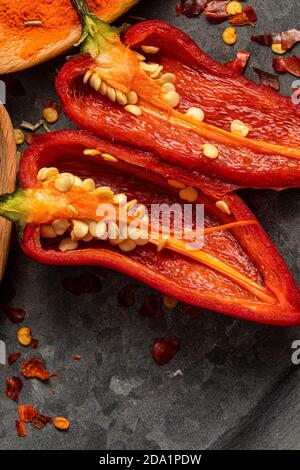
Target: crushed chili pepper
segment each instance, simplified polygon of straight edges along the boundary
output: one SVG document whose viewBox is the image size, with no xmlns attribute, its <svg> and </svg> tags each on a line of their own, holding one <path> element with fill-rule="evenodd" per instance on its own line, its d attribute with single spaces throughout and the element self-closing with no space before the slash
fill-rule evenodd
<svg viewBox="0 0 300 470">
<path fill-rule="evenodd" d="M 134 303 L 134 293 L 138 286 L 137 284 L 129 284 L 120 289 L 118 293 L 118 303 L 123 306 L 125 307 L 129 307 L 133 305 Z"/>
<path fill-rule="evenodd" d="M 162 305 L 162 299 L 161 297 L 156 295 L 151 294 L 146 297 L 140 310 L 140 314 L 151 318 L 155 318 L 163 316 Z"/>
<path fill-rule="evenodd" d="M 295 55 L 291 55 L 293 56 L 285 57 L 275 57 L 273 60 L 273 67 L 276 72 L 281 73 L 288 72 L 293 75 L 297 77 L 300 77 L 300 58 Z"/>
<path fill-rule="evenodd" d="M 251 53 L 245 50 L 239 50 L 241 51 L 237 51 L 235 59 L 231 61 L 226 64 L 227 66 L 235 71 L 240 74 L 243 74 L 245 70 L 249 60 Z"/>
<path fill-rule="evenodd" d="M 18 309 L 10 307 L 5 307 L 5 310 L 4 308 L 7 317 L 11 322 L 16 323 L 22 323 L 25 317 L 25 310 L 22 308 L 18 308 Z"/>
<path fill-rule="evenodd" d="M 98 277 L 92 273 L 87 272 L 76 278 L 66 278 L 62 280 L 62 286 L 69 292 L 73 294 L 78 296 L 83 294 L 87 294 L 99 292 L 102 288 L 102 285 Z"/>
<path fill-rule="evenodd" d="M 22 422 L 27 423 L 32 422 L 35 417 L 37 416 L 38 412 L 35 407 L 34 407 L 31 405 L 19 405 L 18 407 L 18 411 L 20 419 Z"/>
<path fill-rule="evenodd" d="M 156 340 L 152 348 L 152 356 L 155 361 L 160 365 L 164 365 L 168 363 L 178 351 L 180 348 L 180 341 L 178 337 L 174 336 L 172 336 L 165 338 L 160 338 Z"/>
<path fill-rule="evenodd" d="M 206 6 L 204 10 L 204 14 L 209 21 L 213 23 L 220 23 L 228 19 L 230 17 L 229 16 L 226 10 L 226 7 L 228 3 L 228 0 L 224 1 L 209 1 Z"/>
<path fill-rule="evenodd" d="M 177 3 L 175 9 L 176 7 L 176 16 L 180 16 L 180 14 L 182 14 L 188 17 L 191 17 L 199 15 L 204 9 L 206 5 L 208 2 L 208 0 L 181 0 L 181 3 Z"/>
<path fill-rule="evenodd" d="M 49 416 L 41 415 L 39 414 L 34 418 L 33 423 L 34 427 L 38 429 L 41 429 L 45 427 L 48 422 L 52 421 L 52 418 Z"/>
<path fill-rule="evenodd" d="M 74 355 L 73 358 L 74 360 L 79 361 L 81 360 L 81 356 L 78 354 L 76 355 Z"/>
<path fill-rule="evenodd" d="M 257 20 L 257 16 L 255 12 L 253 7 L 249 6 L 247 7 L 246 7 L 242 13 L 232 16 L 229 20 L 230 23 L 235 26 L 245 26 L 250 25 L 255 28 Z"/>
<path fill-rule="evenodd" d="M 33 349 L 37 349 L 38 347 L 38 340 L 33 338 L 32 339 L 30 345 L 31 348 Z"/>
<path fill-rule="evenodd" d="M 31 144 L 37 140 L 42 134 L 40 133 L 33 133 L 35 134 L 31 133 L 33 134 L 25 134 L 25 139 L 26 143 L 30 145 Z"/>
<path fill-rule="evenodd" d="M 15 362 L 21 357 L 22 353 L 20 352 L 13 352 L 8 355 L 8 364 L 11 365 Z"/>
<path fill-rule="evenodd" d="M 261 84 L 270 86 L 279 92 L 280 88 L 280 84 L 278 75 L 265 71 L 255 67 L 253 67 L 254 72 L 258 75 L 259 80 Z"/>
<path fill-rule="evenodd" d="M 54 373 L 49 373 L 46 369 L 43 363 L 40 359 L 36 358 L 31 358 L 22 364 L 21 368 L 21 372 L 24 377 L 29 378 L 37 378 L 44 381 L 47 380 L 52 377 L 56 376 L 56 374 Z"/>
<path fill-rule="evenodd" d="M 6 396 L 10 399 L 14 401 L 18 402 L 19 398 L 19 395 L 23 385 L 22 381 L 19 377 L 13 376 L 6 380 Z"/>
<path fill-rule="evenodd" d="M 251 41 L 252 41 L 264 46 L 270 46 L 273 44 L 281 44 L 282 50 L 289 50 L 300 41 L 300 30 L 296 29 L 292 29 L 290 30 L 284 31 L 280 33 L 271 33 L 255 35 L 251 36 Z"/>
<path fill-rule="evenodd" d="M 25 423 L 21 421 L 21 423 L 19 420 L 15 420 L 16 428 L 18 437 L 25 437 L 26 435 L 26 428 Z"/>
</svg>

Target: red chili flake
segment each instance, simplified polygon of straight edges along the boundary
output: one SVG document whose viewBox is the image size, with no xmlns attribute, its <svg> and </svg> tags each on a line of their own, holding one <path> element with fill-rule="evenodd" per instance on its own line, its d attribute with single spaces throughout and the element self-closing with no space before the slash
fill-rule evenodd
<svg viewBox="0 0 300 470">
<path fill-rule="evenodd" d="M 62 280 L 62 286 L 69 292 L 73 294 L 78 296 L 84 294 L 88 294 L 98 292 L 102 289 L 102 285 L 98 277 L 93 274 L 94 273 L 87 272 L 78 277 L 74 278 L 66 278 Z"/>
<path fill-rule="evenodd" d="M 178 351 L 180 348 L 180 341 L 178 337 L 174 336 L 169 337 L 156 339 L 156 340 L 152 348 L 152 356 L 155 361 L 160 365 L 164 365 L 168 363 Z"/>
<path fill-rule="evenodd" d="M 220 23 L 224 21 L 229 18 L 229 16 L 226 10 L 226 7 L 228 3 L 228 0 L 226 1 L 219 1 L 213 0 L 215 1 L 209 1 L 206 6 L 204 10 L 204 14 L 209 21 L 213 23 Z"/>
<path fill-rule="evenodd" d="M 34 419 L 33 424 L 37 429 L 41 429 L 45 427 L 48 422 L 52 421 L 52 418 L 49 416 L 42 415 L 38 414 Z"/>
<path fill-rule="evenodd" d="M 21 357 L 22 353 L 20 352 L 13 352 L 8 355 L 8 364 L 11 365 L 15 362 Z"/>
<path fill-rule="evenodd" d="M 19 437 L 25 437 L 26 435 L 26 427 L 24 422 L 21 422 L 17 420 L 15 422 L 16 426 L 17 434 Z"/>
<path fill-rule="evenodd" d="M 256 26 L 257 18 L 257 16 L 252 6 L 247 6 L 241 14 L 237 14 L 231 17 L 229 21 L 232 25 L 237 26 L 243 26 L 250 25 L 254 27 Z"/>
<path fill-rule="evenodd" d="M 245 50 L 240 50 L 242 51 L 237 51 L 236 56 L 234 60 L 227 63 L 226 66 L 232 69 L 238 73 L 243 74 L 247 65 L 248 62 L 251 55 L 251 53 Z"/>
<path fill-rule="evenodd" d="M 21 372 L 24 377 L 29 378 L 37 378 L 44 381 L 47 380 L 52 377 L 56 376 L 57 375 L 53 373 L 49 373 L 46 369 L 42 361 L 37 358 L 32 358 L 23 363 L 21 367 Z"/>
<path fill-rule="evenodd" d="M 37 349 L 38 347 L 38 340 L 33 338 L 31 341 L 30 346 L 32 349 Z"/>
<path fill-rule="evenodd" d="M 140 310 L 140 314 L 151 318 L 155 318 L 163 316 L 162 305 L 162 299 L 160 296 L 156 296 L 156 295 L 151 294 L 146 297 L 146 298 Z"/>
<path fill-rule="evenodd" d="M 258 44 L 265 46 L 271 46 L 274 42 L 279 43 L 281 42 L 281 38 L 280 35 L 272 33 L 273 34 L 268 34 L 252 35 L 251 37 L 251 41 L 255 42 Z"/>
<path fill-rule="evenodd" d="M 6 396 L 10 399 L 14 401 L 18 402 L 19 398 L 19 395 L 23 385 L 22 381 L 19 377 L 13 376 L 6 380 Z"/>
<path fill-rule="evenodd" d="M 54 109 L 59 113 L 61 113 L 62 109 L 62 107 L 61 103 L 59 103 L 51 99 L 47 99 L 44 103 L 43 108 L 47 108 L 50 107 Z"/>
<path fill-rule="evenodd" d="M 300 30 L 294 29 L 289 30 L 279 33 L 273 33 L 257 35 L 253 35 L 251 38 L 252 41 L 265 46 L 270 46 L 273 44 L 281 44 L 282 50 L 288 50 L 292 48 L 296 44 L 300 41 Z"/>
<path fill-rule="evenodd" d="M 208 2 L 208 0 L 181 0 L 181 4 L 177 3 L 175 9 L 176 7 L 176 16 L 180 16 L 180 14 L 183 14 L 188 17 L 191 17 L 199 15 L 204 9 L 206 5 Z"/>
<path fill-rule="evenodd" d="M 18 411 L 20 419 L 22 422 L 27 423 L 32 422 L 34 418 L 38 415 L 38 410 L 37 412 L 36 408 L 31 405 L 19 405 L 18 407 Z"/>
<path fill-rule="evenodd" d="M 37 140 L 38 140 L 41 135 L 44 135 L 41 133 L 33 133 L 35 134 L 31 133 L 33 134 L 27 134 L 25 135 L 25 139 L 26 143 L 30 145 L 31 144 L 35 142 Z"/>
<path fill-rule="evenodd" d="M 9 307 L 5 307 L 5 309 L 4 309 L 8 319 L 14 323 L 22 323 L 25 317 L 25 311 L 23 308 L 19 308 L 19 309 Z"/>
<path fill-rule="evenodd" d="M 273 59 L 273 67 L 275 71 L 281 73 L 288 72 L 293 75 L 297 77 L 300 77 L 300 59 L 298 56 L 292 55 L 294 56 L 284 57 L 277 57 Z"/>
<path fill-rule="evenodd" d="M 258 68 L 254 67 L 253 68 L 254 72 L 258 75 L 260 83 L 264 85 L 268 85 L 275 89 L 277 91 L 281 90 L 280 89 L 280 83 L 278 75 L 270 73 L 271 72 L 264 71 Z"/>
<path fill-rule="evenodd" d="M 74 360 L 79 361 L 81 360 L 81 356 L 77 354 L 78 355 L 74 355 L 73 358 Z"/>
<path fill-rule="evenodd" d="M 0 80 L 4 81 L 7 90 L 10 95 L 14 97 L 21 97 L 26 95 L 26 92 L 20 80 L 14 76 L 10 74 L 8 75 L 0 75 Z"/>
<path fill-rule="evenodd" d="M 134 293 L 138 286 L 135 284 L 129 284 L 120 289 L 118 293 L 118 303 L 123 306 L 125 307 L 129 307 L 133 305 L 134 303 Z"/>
</svg>

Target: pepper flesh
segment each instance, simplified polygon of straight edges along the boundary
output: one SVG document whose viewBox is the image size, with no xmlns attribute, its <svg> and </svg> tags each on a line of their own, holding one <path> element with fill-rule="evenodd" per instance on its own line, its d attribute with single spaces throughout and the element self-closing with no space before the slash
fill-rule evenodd
<svg viewBox="0 0 300 470">
<path fill-rule="evenodd" d="M 203 248 L 186 256 L 179 242 L 176 250 L 166 248 L 160 254 L 150 242 L 125 254 L 107 242 L 93 240 L 87 243 L 80 243 L 77 250 L 62 253 L 58 249 L 59 240 L 41 239 L 39 223 L 26 224 L 23 237 L 22 246 L 25 253 L 42 263 L 64 265 L 99 265 L 115 269 L 140 280 L 171 297 L 186 303 L 210 309 L 256 322 L 287 325 L 300 323 L 300 296 L 299 291 L 286 265 L 253 215 L 237 195 L 231 194 L 223 198 L 230 207 L 231 215 L 226 214 L 217 209 L 215 200 L 199 191 L 198 203 L 205 204 L 205 225 L 207 232 Z M 56 167 L 62 172 L 71 172 L 82 178 L 92 178 L 101 186 L 108 185 L 117 193 L 123 192 L 131 199 L 136 199 L 147 207 L 154 203 L 183 203 L 178 196 L 178 189 L 169 186 L 163 168 L 152 170 L 141 165 L 142 160 L 148 161 L 147 153 L 100 139 L 83 131 L 62 131 L 42 136 L 26 150 L 20 164 L 20 182 L 24 193 L 38 189 L 37 175 L 40 168 L 47 166 Z M 117 157 L 117 162 L 106 161 L 97 155 L 83 155 L 86 148 L 108 153 Z M 234 226 L 230 229 L 208 232 L 215 227 L 243 221 L 253 221 L 252 225 Z M 44 215 L 37 212 L 32 220 L 36 222 L 43 219 Z"/>
<path fill-rule="evenodd" d="M 174 73 L 176 77 L 176 88 L 181 97 L 181 101 L 176 109 L 163 109 L 157 105 L 156 100 L 151 101 L 148 87 L 146 93 L 140 88 L 140 106 L 143 112 L 138 118 L 129 114 L 120 105 L 113 103 L 91 88 L 89 84 L 83 85 L 81 80 L 86 71 L 95 67 L 96 62 L 90 55 L 84 55 L 68 62 L 63 68 L 57 78 L 56 86 L 66 112 L 77 125 L 109 139 L 116 139 L 123 143 L 151 151 L 161 159 L 181 167 L 196 170 L 204 175 L 237 187 L 275 188 L 300 187 L 300 139 L 298 131 L 300 116 L 298 108 L 292 104 L 290 99 L 282 96 L 265 86 L 255 84 L 227 67 L 216 62 L 204 53 L 187 35 L 176 28 L 159 21 L 146 21 L 130 28 L 125 37 L 125 44 L 132 49 L 139 49 L 141 45 L 151 45 L 159 48 L 159 63 L 164 66 L 164 72 Z M 237 118 L 251 126 L 251 133 L 247 137 L 240 137 L 230 133 L 230 123 Z M 184 114 L 190 107 L 200 107 L 205 112 L 205 122 L 198 123 Z M 202 146 L 206 143 L 212 143 L 219 148 L 219 157 L 213 160 L 203 157 Z M 118 71 L 116 63 L 114 67 Z"/>
</svg>

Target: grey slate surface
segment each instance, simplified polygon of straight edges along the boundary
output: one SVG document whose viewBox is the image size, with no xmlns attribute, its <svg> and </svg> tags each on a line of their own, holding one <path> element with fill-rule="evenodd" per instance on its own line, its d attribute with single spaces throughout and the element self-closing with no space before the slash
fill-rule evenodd
<svg viewBox="0 0 300 470">
<path fill-rule="evenodd" d="M 179 307 L 158 320 L 141 317 L 139 310 L 145 295 L 153 291 L 140 284 L 133 307 L 126 308 L 118 306 L 116 294 L 120 287 L 128 284 L 129 280 L 118 273 L 86 268 L 51 267 L 39 265 L 15 249 L 11 252 L 7 273 L 18 291 L 12 306 L 24 305 L 27 313 L 25 324 L 30 326 L 39 342 L 38 354 L 42 355 L 50 371 L 59 373 L 48 385 L 34 380 L 25 382 L 20 403 L 32 403 L 44 414 L 68 416 L 72 425 L 68 433 L 59 433 L 49 425 L 41 431 L 28 427 L 28 435 L 24 440 L 16 437 L 14 422 L 17 415 L 15 404 L 0 393 L 0 449 L 207 449 L 211 448 L 274 449 L 300 449 L 300 419 L 299 369 L 291 364 L 291 342 L 300 338 L 300 328 L 282 328 L 257 325 L 205 311 L 199 318 L 192 318 Z M 270 191 L 244 191 L 242 195 L 257 215 L 299 281 L 299 234 L 300 211 L 299 190 L 277 193 Z M 253 28 L 239 28 L 239 43 L 233 48 L 225 46 L 219 36 L 225 25 L 213 26 L 202 17 L 191 19 L 174 17 L 175 0 L 143 1 L 132 13 L 148 18 L 160 18 L 182 28 L 193 37 L 204 50 L 222 62 L 231 60 L 234 50 L 246 48 L 252 52 L 251 65 L 271 70 L 271 50 L 248 42 Z M 16 126 L 23 118 L 34 122 L 39 118 L 44 99 L 55 96 L 53 84 L 55 69 L 64 62 L 60 59 L 19 74 L 27 92 L 24 98 L 9 98 L 8 109 Z M 300 18 L 299 1 L 267 1 L 251 0 L 258 14 L 257 32 L 281 31 L 298 25 Z M 88 270 L 96 272 L 104 286 L 99 293 L 77 297 L 66 292 L 61 285 L 61 279 L 78 275 Z M 167 366 L 159 367 L 151 359 L 150 350 L 155 337 L 176 334 L 181 338 L 181 350 Z M 6 341 L 8 352 L 18 350 L 16 336 L 17 328 L 0 312 L 0 338 Z M 0 382 L 3 391 L 6 377 L 18 372 L 19 362 L 11 367 L 0 365 Z M 283 93 L 289 94 L 293 77 L 285 75 L 281 80 Z M 52 129 L 72 127 L 67 119 L 63 117 Z M 79 362 L 72 360 L 73 354 L 80 354 L 82 358 Z M 33 355 L 32 351 L 22 350 L 25 358 Z M 249 66 L 247 76 L 255 78 Z M 183 375 L 173 374 L 180 369 Z"/>
</svg>

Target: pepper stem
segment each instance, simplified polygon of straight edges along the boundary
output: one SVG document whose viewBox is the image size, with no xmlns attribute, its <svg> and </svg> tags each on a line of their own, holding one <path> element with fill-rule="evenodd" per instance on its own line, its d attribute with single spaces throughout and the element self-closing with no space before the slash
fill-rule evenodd
<svg viewBox="0 0 300 470">
<path fill-rule="evenodd" d="M 73 7 L 77 13 L 83 28 L 85 25 L 85 18 L 87 14 L 92 14 L 92 13 L 88 4 L 86 1 L 87 0 L 70 0 Z"/>
</svg>

